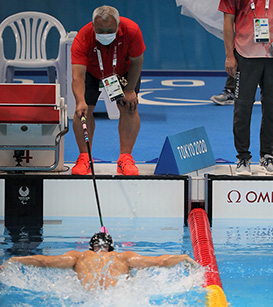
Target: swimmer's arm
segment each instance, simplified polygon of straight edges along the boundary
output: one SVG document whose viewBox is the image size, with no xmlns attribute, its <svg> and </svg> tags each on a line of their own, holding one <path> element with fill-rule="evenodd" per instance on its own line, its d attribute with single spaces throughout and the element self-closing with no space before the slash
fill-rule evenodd
<svg viewBox="0 0 273 307">
<path fill-rule="evenodd" d="M 76 251 L 73 251 L 57 256 L 52 256 L 36 255 L 32 256 L 16 257 L 11 257 L 8 262 L 18 262 L 26 265 L 30 265 L 38 267 L 44 267 L 59 268 L 63 269 L 72 268 L 75 266 L 80 255 L 80 253 Z"/>
<path fill-rule="evenodd" d="M 174 266 L 184 261 L 192 265 L 197 265 L 197 263 L 190 257 L 186 254 L 182 254 L 184 255 L 163 255 L 158 257 L 158 258 L 162 257 L 163 258 L 159 260 L 162 261 L 162 265 L 160 266 L 169 267 Z"/>
<path fill-rule="evenodd" d="M 163 267 L 171 267 L 176 265 L 183 261 L 185 261 L 192 265 L 197 265 L 197 263 L 191 258 L 187 255 L 186 254 L 182 255 L 163 255 L 156 257 L 146 256 L 142 256 L 136 253 L 132 252 L 124 252 L 128 265 L 133 268 L 143 268 L 156 266 Z M 126 253 L 130 253 L 128 254 L 126 256 Z"/>
</svg>

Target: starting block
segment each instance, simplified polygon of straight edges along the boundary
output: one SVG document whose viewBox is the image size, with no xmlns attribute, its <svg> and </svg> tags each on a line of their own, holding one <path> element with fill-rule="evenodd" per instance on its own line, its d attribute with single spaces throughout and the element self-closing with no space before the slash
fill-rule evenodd
<svg viewBox="0 0 273 307">
<path fill-rule="evenodd" d="M 26 84 L 6 83 L 0 85 L 0 170 L 7 171 L 60 171 L 64 170 L 64 138 L 62 138 L 68 131 L 67 106 L 63 97 L 60 96 L 60 84 Z"/>
</svg>

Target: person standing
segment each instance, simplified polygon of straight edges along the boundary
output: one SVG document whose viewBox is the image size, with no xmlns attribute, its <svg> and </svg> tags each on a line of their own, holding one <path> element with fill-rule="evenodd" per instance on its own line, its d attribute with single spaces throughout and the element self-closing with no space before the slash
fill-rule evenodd
<svg viewBox="0 0 273 307">
<path fill-rule="evenodd" d="M 141 31 L 136 23 L 129 19 L 124 17 L 120 17 L 117 9 L 113 7 L 104 5 L 95 9 L 92 17 L 92 21 L 83 27 L 74 39 L 71 50 L 72 66 L 72 88 L 76 103 L 76 108 L 73 120 L 73 128 L 80 154 L 72 170 L 72 174 L 77 175 L 85 175 L 91 173 L 88 153 L 82 130 L 80 118 L 85 115 L 90 141 L 90 147 L 92 147 L 92 141 L 95 128 L 95 124 L 93 113 L 96 104 L 100 94 L 99 87 L 105 85 L 110 100 L 116 100 L 120 115 L 119 123 L 120 155 L 117 164 L 117 172 L 124 175 L 138 175 L 139 173 L 131 154 L 140 129 L 140 120 L 138 112 L 138 100 L 137 96 L 140 86 L 140 75 L 143 62 L 143 54 L 145 50 L 145 46 Z M 109 130 L 104 133 L 111 133 Z"/>
<path fill-rule="evenodd" d="M 273 50 L 272 46 L 273 36 L 273 0 L 221 0 L 218 9 L 224 13 L 224 39 L 226 55 L 225 67 L 228 74 L 235 77 L 235 98 L 233 124 L 234 143 L 238 154 L 237 156 L 238 160 L 236 169 L 236 173 L 240 175 L 251 175 L 251 154 L 249 150 L 250 144 L 250 127 L 252 110 L 258 85 L 260 85 L 261 91 L 262 115 L 260 134 L 260 165 L 263 171 L 273 174 L 273 90 Z M 257 20 L 259 20 L 259 30 L 257 24 Z"/>
</svg>

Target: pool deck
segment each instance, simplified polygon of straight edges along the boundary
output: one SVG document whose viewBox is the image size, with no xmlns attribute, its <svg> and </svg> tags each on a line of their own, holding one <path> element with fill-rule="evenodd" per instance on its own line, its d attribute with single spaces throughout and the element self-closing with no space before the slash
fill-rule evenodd
<svg viewBox="0 0 273 307">
<path fill-rule="evenodd" d="M 217 163 L 215 165 L 189 173 L 183 174 L 183 176 L 189 176 L 191 179 L 191 201 L 200 202 L 205 201 L 205 175 L 226 176 L 230 176 L 236 178 L 238 178 L 235 171 L 236 164 L 231 164 Z M 116 178 L 122 176 L 124 181 L 124 176 L 120 175 L 117 175 L 116 168 L 116 163 L 96 163 L 95 161 L 94 166 L 95 174 L 99 176 L 112 176 Z M 62 176 L 64 175 L 71 176 L 71 170 L 74 164 L 69 162 L 64 164 L 65 171 L 36 172 L 25 172 L 25 175 L 29 175 L 38 174 L 36 175 Z M 156 163 L 137 163 L 137 168 L 138 166 L 140 176 L 148 176 L 155 179 L 159 176 L 154 174 Z M 261 176 L 270 177 L 270 175 L 266 175 L 261 169 L 258 163 L 252 163 L 251 168 L 252 176 L 239 176 L 243 178 L 248 179 L 254 176 L 263 177 Z M 7 175 L 8 173 L 4 172 L 0 172 L 0 175 Z M 273 175 L 271 175 L 272 179 L 273 181 Z M 135 176 L 135 181 L 137 178 Z"/>
</svg>

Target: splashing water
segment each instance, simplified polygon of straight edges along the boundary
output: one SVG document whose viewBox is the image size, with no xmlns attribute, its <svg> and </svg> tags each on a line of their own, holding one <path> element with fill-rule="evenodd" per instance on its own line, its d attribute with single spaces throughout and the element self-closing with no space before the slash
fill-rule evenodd
<svg viewBox="0 0 273 307">
<path fill-rule="evenodd" d="M 191 306 L 200 307 L 205 305 L 205 299 L 206 291 L 202 287 L 204 280 L 204 268 L 201 267 L 188 269 L 188 267 L 182 263 L 172 268 L 153 268 L 142 270 L 132 270 L 129 280 L 124 276 L 120 276 L 116 287 L 111 287 L 106 290 L 98 289 L 87 292 L 79 281 L 76 274 L 73 270 L 49 269 L 44 269 L 27 266 L 16 263 L 10 263 L 0 274 L 0 298 L 1 304 L 6 307 L 13 306 L 37 306 L 41 307 L 46 306 L 89 306 L 104 307 L 109 306 L 118 307 L 133 306 L 131 307 L 144 306 Z"/>
</svg>

